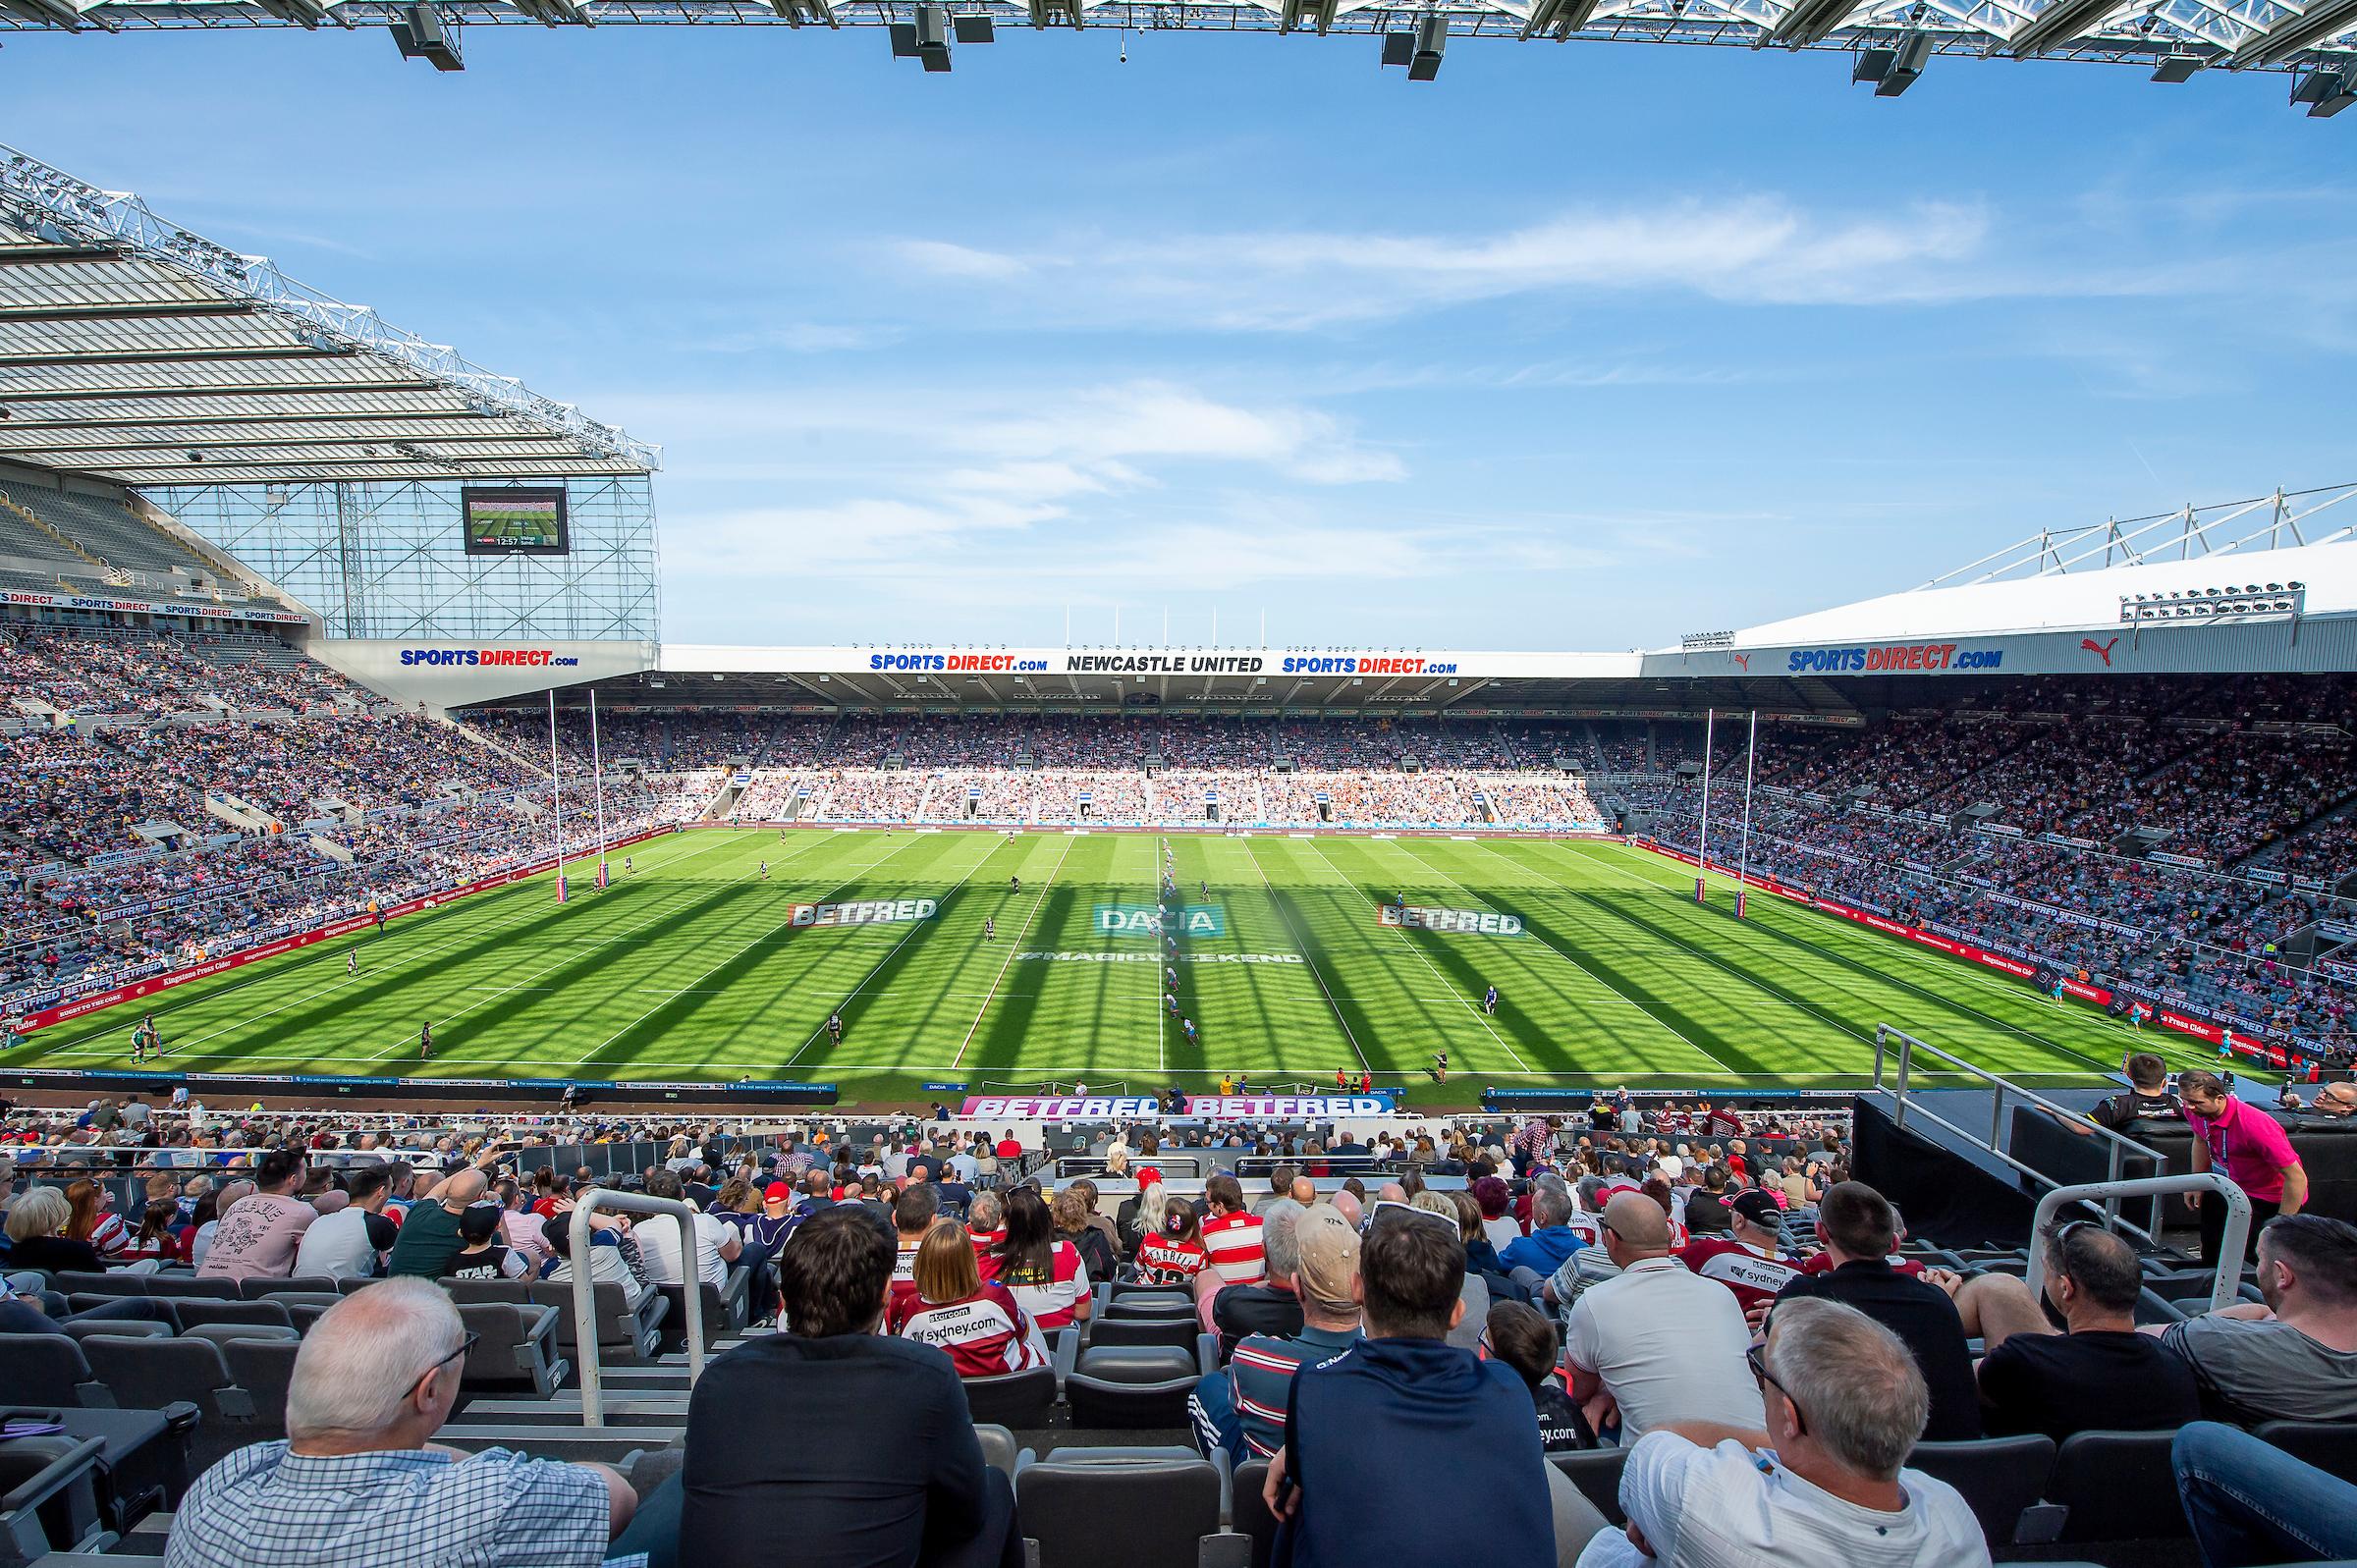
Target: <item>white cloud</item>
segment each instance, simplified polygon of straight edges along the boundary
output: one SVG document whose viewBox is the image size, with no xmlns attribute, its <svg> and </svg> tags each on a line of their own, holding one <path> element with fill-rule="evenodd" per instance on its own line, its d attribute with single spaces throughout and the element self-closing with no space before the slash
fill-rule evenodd
<svg viewBox="0 0 2357 1568">
<path fill-rule="evenodd" d="M 1685 293 L 1743 303 L 1845 303 L 1912 302 L 2052 291 L 2051 279 L 1984 266 L 1992 226 L 1988 214 L 1974 205 L 1924 201 L 1888 214 L 1851 216 L 1811 213 L 1779 196 L 1757 196 L 1578 211 L 1495 235 L 1287 232 L 1135 237 L 1069 236 L 1035 247 L 994 250 L 931 240 L 901 242 L 890 248 L 903 264 L 929 275 L 1030 280 L 1043 309 L 1084 312 L 1098 303 L 1161 306 L 1157 320 L 1176 325 L 1193 321 L 1229 329 L 1285 330 L 1398 315 L 1418 308 L 1535 293 Z"/>
</svg>

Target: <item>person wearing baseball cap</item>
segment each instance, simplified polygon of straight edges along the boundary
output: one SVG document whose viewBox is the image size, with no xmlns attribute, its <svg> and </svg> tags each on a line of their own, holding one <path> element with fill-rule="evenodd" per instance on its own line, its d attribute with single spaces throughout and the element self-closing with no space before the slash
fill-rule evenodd
<svg viewBox="0 0 2357 1568">
<path fill-rule="evenodd" d="M 1799 1271 L 1797 1263 L 1782 1247 L 1780 1208 L 1769 1194 L 1756 1188 L 1740 1192 L 1726 1206 L 1732 1233 L 1699 1234 L 1675 1255 L 1697 1275 L 1719 1281 L 1732 1291 L 1747 1316 L 1769 1301 Z"/>
<path fill-rule="evenodd" d="M 1228 1366 L 1201 1379 L 1189 1402 L 1190 1425 L 1197 1447 L 1208 1457 L 1224 1449 L 1234 1464 L 1269 1458 L 1283 1444 L 1286 1410 L 1292 1379 L 1301 1366 L 1326 1360 L 1347 1349 L 1361 1338 L 1361 1311 L 1355 1297 L 1361 1242 L 1357 1229 L 1330 1203 L 1304 1207 L 1292 1219 L 1292 1270 L 1288 1278 L 1302 1313 L 1302 1328 L 1293 1334 L 1253 1333 L 1241 1337 Z"/>
</svg>

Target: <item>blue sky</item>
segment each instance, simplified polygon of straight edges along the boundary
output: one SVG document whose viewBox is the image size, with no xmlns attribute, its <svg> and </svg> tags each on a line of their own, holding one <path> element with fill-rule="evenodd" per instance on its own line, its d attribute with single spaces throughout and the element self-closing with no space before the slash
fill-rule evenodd
<svg viewBox="0 0 2357 1568">
<path fill-rule="evenodd" d="M 6 38 L 6 140 L 524 381 L 659 443 L 668 638 L 750 642 L 1062 639 L 1152 637 L 1255 637 L 1264 610 L 1272 642 L 1609 650 L 1749 623 L 1908 585 L 2034 529 L 2353 478 L 2357 117 L 2314 123 L 2284 104 L 2285 78 L 2217 74 L 2168 88 L 2130 69 L 1942 59 L 1898 101 L 1848 86 L 1844 55 L 1455 40 L 1434 84 L 1377 69 L 1373 39 L 1130 33 L 1006 33 L 937 77 L 891 58 L 876 30 L 474 28 L 458 76 L 400 60 L 382 30 Z"/>
</svg>

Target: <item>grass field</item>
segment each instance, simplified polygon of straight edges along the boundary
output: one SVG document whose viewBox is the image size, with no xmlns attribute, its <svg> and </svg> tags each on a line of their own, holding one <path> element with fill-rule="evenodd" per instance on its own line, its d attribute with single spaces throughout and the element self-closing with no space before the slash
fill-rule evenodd
<svg viewBox="0 0 2357 1568">
<path fill-rule="evenodd" d="M 839 1082 L 848 1101 L 921 1100 L 924 1080 L 1002 1085 L 1087 1082 L 1095 1093 L 1204 1086 L 1222 1070 L 1244 1069 L 1255 1083 L 1331 1083 L 1338 1065 L 1412 1085 L 1417 1106 L 1468 1104 L 1483 1084 L 1535 1085 L 1558 1079 L 1638 1085 L 1839 1085 L 1871 1072 L 1874 1025 L 1885 1021 L 2001 1073 L 2091 1077 L 2113 1068 L 2131 1041 L 2191 1064 L 2205 1048 L 2146 1032 L 1993 973 L 1764 895 L 1736 922 L 1728 890 L 1698 906 L 1687 868 L 1610 841 L 1054 834 L 694 831 L 636 845 L 634 874 L 557 905 L 542 877 L 153 998 L 170 1066 L 186 1070 L 654 1079 L 788 1078 Z M 1191 1047 L 1164 1008 L 1161 939 L 1100 930 L 1099 906 L 1154 904 L 1166 845 L 1184 901 L 1215 908 L 1222 934 L 1189 939 L 1177 965 L 1179 1006 L 1201 1035 Z M 126 1067 L 136 1003 L 43 1031 L 13 1056 L 11 1066 Z M 1519 938 L 1382 927 L 1376 905 L 1398 893 L 1414 903 L 1512 912 L 1527 924 Z M 934 919 L 832 928 L 790 928 L 790 906 L 803 901 L 934 897 Z M 1438 1090 L 1424 1069 L 1444 1048 L 1453 1072 Z M 433 1021 L 432 1063 L 418 1062 L 418 1026 Z M 824 1031 L 838 1007 L 848 1026 L 840 1047 Z M 1478 1005 L 1488 984 L 1503 994 L 1495 1017 Z"/>
</svg>

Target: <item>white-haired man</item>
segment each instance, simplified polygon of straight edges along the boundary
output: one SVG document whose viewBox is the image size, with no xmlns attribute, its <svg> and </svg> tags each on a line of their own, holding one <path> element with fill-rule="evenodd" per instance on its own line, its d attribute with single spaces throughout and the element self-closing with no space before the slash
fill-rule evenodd
<svg viewBox="0 0 2357 1568">
<path fill-rule="evenodd" d="M 1898 1336 L 1850 1306 L 1818 1297 L 1778 1303 L 1767 1341 L 1750 1358 L 1764 1397 L 1765 1431 L 1701 1422 L 1672 1422 L 1648 1432 L 1631 1449 L 1619 1489 L 1627 1529 L 1593 1535 L 1578 1560 L 1579 1568 L 1635 1568 L 1646 1563 L 1698 1568 L 1817 1568 L 1829 1564 L 1928 1568 L 1982 1568 L 1992 1557 L 1970 1505 L 1949 1485 L 1901 1467 L 1929 1419 L 1930 1395 L 1912 1354 Z"/>
<path fill-rule="evenodd" d="M 453 1409 L 470 1337 L 448 1294 L 426 1279 L 399 1278 L 366 1286 L 330 1308 L 302 1341 L 289 1388 L 286 1439 L 242 1448 L 206 1472 L 190 1490 L 175 1517 L 164 1559 L 169 1568 L 421 1568 L 462 1563 L 486 1568 L 593 1568 L 609 1560 L 633 1561 L 630 1541 L 614 1541 L 635 1509 L 635 1494 L 621 1474 L 606 1466 L 540 1461 L 493 1447 L 471 1456 L 429 1441 Z"/>
</svg>

